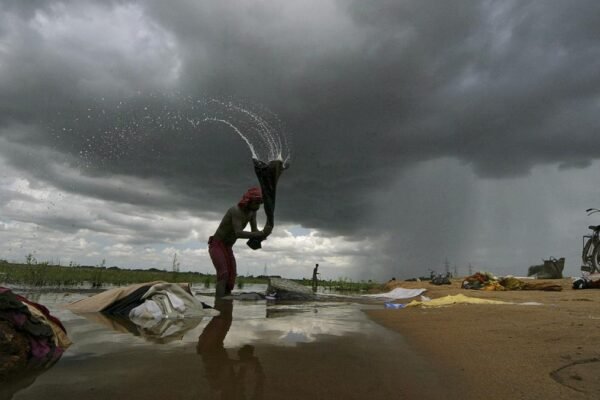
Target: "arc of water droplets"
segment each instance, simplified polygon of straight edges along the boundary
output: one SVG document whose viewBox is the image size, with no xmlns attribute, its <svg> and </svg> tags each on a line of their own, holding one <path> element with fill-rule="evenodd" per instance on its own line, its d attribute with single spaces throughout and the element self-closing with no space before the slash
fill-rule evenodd
<svg viewBox="0 0 600 400">
<path fill-rule="evenodd" d="M 269 147 L 269 152 L 272 159 L 282 159 L 282 145 L 281 141 L 277 135 L 273 135 L 273 129 L 269 123 L 259 116 L 252 112 L 231 103 L 230 102 L 229 106 L 234 109 L 243 113 L 249 116 L 256 122 L 262 134 L 261 136 L 266 139 L 267 146 Z"/>
<path fill-rule="evenodd" d="M 283 145 L 280 137 L 276 134 L 271 124 L 256 114 L 231 102 L 225 103 L 216 99 L 212 99 L 209 101 L 218 104 L 226 108 L 235 110 L 250 117 L 252 121 L 256 124 L 258 133 L 261 138 L 266 145 L 269 153 L 266 161 L 277 159 L 283 160 Z M 283 162 L 286 162 L 289 158 L 289 154 Z M 232 123 L 228 123 L 229 126 L 233 127 Z M 254 152 L 253 153 L 254 158 L 257 158 Z M 241 133 L 236 128 L 236 132 Z"/>
<path fill-rule="evenodd" d="M 242 132 L 235 126 L 228 121 L 226 120 L 213 117 L 208 117 L 203 120 L 204 121 L 213 121 L 222 123 L 227 125 L 233 129 L 247 144 L 250 149 L 252 153 L 252 157 L 255 159 L 258 159 L 257 155 L 255 151 L 254 147 Z"/>
</svg>

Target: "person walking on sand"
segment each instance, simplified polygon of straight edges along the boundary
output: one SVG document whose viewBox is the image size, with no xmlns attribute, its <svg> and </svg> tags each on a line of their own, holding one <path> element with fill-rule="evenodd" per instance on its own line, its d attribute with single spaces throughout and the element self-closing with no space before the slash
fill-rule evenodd
<svg viewBox="0 0 600 400">
<path fill-rule="evenodd" d="M 256 220 L 256 212 L 259 210 L 262 203 L 262 194 L 260 188 L 256 187 L 251 187 L 243 196 L 238 204 L 228 209 L 216 231 L 208 240 L 208 248 L 209 254 L 217 274 L 216 297 L 221 297 L 230 294 L 235 284 L 236 274 L 236 262 L 232 248 L 237 239 L 245 238 L 246 239 L 256 239 L 263 240 L 271 234 L 273 227 L 267 224 L 262 231 L 258 231 Z M 244 230 L 249 222 L 251 231 Z"/>
</svg>

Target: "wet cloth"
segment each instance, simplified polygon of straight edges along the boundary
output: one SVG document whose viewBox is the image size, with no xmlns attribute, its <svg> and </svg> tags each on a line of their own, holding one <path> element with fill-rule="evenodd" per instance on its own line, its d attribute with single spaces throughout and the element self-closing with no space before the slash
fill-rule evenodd
<svg viewBox="0 0 600 400">
<path fill-rule="evenodd" d="M 473 289 L 478 290 L 483 289 L 488 286 L 491 286 L 491 290 L 497 288 L 496 283 L 498 279 L 491 274 L 487 272 L 478 272 L 474 274 L 463 279 L 462 288 L 467 289 Z"/>
<path fill-rule="evenodd" d="M 588 277 L 583 277 L 581 278 L 575 279 L 572 284 L 572 288 L 575 289 L 599 289 L 600 287 L 600 279 L 598 280 L 594 280 Z"/>
<path fill-rule="evenodd" d="M 51 338 L 53 334 L 52 330 L 44 321 L 32 316 L 26 304 L 19 300 L 19 296 L 16 295 L 8 289 L 4 288 L 0 288 L 0 319 L 10 322 L 18 329 L 27 333 L 35 337 L 47 337 Z"/>
<path fill-rule="evenodd" d="M 49 311 L 44 305 L 37 303 L 33 302 L 22 296 L 16 295 L 19 300 L 27 305 L 31 312 L 33 307 L 34 308 L 39 311 L 40 314 L 43 315 L 44 319 L 53 324 L 57 326 L 66 334 L 66 329 L 63 325 L 59 319 L 51 315 Z"/>
<path fill-rule="evenodd" d="M 525 281 L 509 276 L 501 278 L 498 278 L 487 272 L 478 272 L 463 279 L 462 288 L 469 289 L 493 291 L 516 290 L 531 290 L 554 291 L 562 291 L 562 285 L 551 282 L 543 282 Z"/>
<path fill-rule="evenodd" d="M 73 342 L 67 336 L 66 330 L 60 322 L 60 320 L 58 324 L 54 322 L 58 320 L 54 317 L 50 318 L 36 307 L 34 305 L 26 304 L 31 314 L 38 318 L 40 320 L 44 322 L 52 329 L 54 342 L 56 346 L 62 349 L 68 348 Z"/>
<path fill-rule="evenodd" d="M 211 236 L 208 242 L 208 248 L 211 259 L 216 270 L 217 277 L 217 281 L 226 281 L 226 288 L 228 292 L 232 291 L 235 285 L 236 272 L 236 262 L 232 248 L 232 246 L 228 246 L 222 241 Z"/>
<path fill-rule="evenodd" d="M 272 227 L 274 226 L 274 215 L 276 196 L 276 191 L 278 180 L 285 167 L 282 161 L 278 160 L 273 160 L 268 163 L 255 159 L 253 159 L 255 172 L 260 184 L 262 193 L 262 198 L 264 205 L 264 209 L 267 220 L 266 224 Z M 247 241 L 247 245 L 254 250 L 261 248 L 262 239 L 251 239 Z"/>
<path fill-rule="evenodd" d="M 502 286 L 508 290 L 522 290 L 526 287 L 526 283 L 516 278 L 512 277 L 507 277 L 503 278 L 499 281 Z"/>
<path fill-rule="evenodd" d="M 16 337 L 6 341 L 6 345 L 17 346 L 21 343 L 27 343 L 27 348 L 22 347 L 19 351 L 27 353 L 27 367 L 45 367 L 51 365 L 59 359 L 63 352 L 71 343 L 66 336 L 66 331 L 62 325 L 53 321 L 59 321 L 55 317 L 50 318 L 50 314 L 44 306 L 30 301 L 21 296 L 15 294 L 9 289 L 0 287 L 0 321 L 3 327 L 3 338 L 8 339 L 12 330 L 24 341 L 19 341 Z"/>
<path fill-rule="evenodd" d="M 3 379 L 8 375 L 14 372 L 22 370 L 26 368 L 29 357 L 31 347 L 28 338 L 15 329 L 11 323 L 0 319 L 0 387 L 4 384 Z"/>
<path fill-rule="evenodd" d="M 554 291 L 562 291 L 562 285 L 550 282 L 523 281 L 513 277 L 506 277 L 501 279 L 497 282 L 503 287 L 504 290 L 531 290 Z"/>
<path fill-rule="evenodd" d="M 281 174 L 285 168 L 282 162 L 278 160 L 274 160 L 267 163 L 254 159 L 253 161 L 256 174 L 260 184 L 262 193 L 262 199 L 264 204 L 264 208 L 267 219 L 267 225 L 274 226 L 274 215 L 276 196 L 276 190 L 278 181 Z"/>
</svg>

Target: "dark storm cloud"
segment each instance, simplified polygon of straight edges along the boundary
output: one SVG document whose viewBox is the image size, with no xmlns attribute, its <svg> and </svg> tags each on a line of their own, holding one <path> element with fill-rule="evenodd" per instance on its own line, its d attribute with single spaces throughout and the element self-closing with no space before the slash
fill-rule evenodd
<svg viewBox="0 0 600 400">
<path fill-rule="evenodd" d="M 416 219 L 404 215 L 374 226 L 363 216 L 376 197 L 380 215 L 394 215 L 403 204 L 387 204 L 378 197 L 412 165 L 429 160 L 452 157 L 471 167 L 480 178 L 525 176 L 536 165 L 552 163 L 563 169 L 587 167 L 597 157 L 600 68 L 600 5 L 595 1 L 479 2 L 390 1 L 322 2 L 126 2 L 2 2 L 0 22 L 0 123 L 3 137 L 13 143 L 51 149 L 72 163 L 73 156 L 80 157 L 83 174 L 95 177 L 122 175 L 150 179 L 168 188 L 169 197 L 135 195 L 136 190 L 107 190 L 108 185 L 71 181 L 44 168 L 44 158 L 32 163 L 0 150 L 15 165 L 68 190 L 115 201 L 169 209 L 220 212 L 233 203 L 248 184 L 255 184 L 247 147 L 229 128 L 215 124 L 192 125 L 170 115 L 167 124 L 158 123 L 155 117 L 169 110 L 184 109 L 189 117 L 202 118 L 206 110 L 190 108 L 190 99 L 220 98 L 263 105 L 275 112 L 294 136 L 292 166 L 281 179 L 277 215 L 282 220 L 358 237 L 401 224 L 414 227 Z M 149 115 L 153 123 L 137 130 L 131 124 Z M 460 226 L 460 221 L 449 222 L 447 228 Z M 38 129 L 19 129 L 32 124 Z"/>
</svg>

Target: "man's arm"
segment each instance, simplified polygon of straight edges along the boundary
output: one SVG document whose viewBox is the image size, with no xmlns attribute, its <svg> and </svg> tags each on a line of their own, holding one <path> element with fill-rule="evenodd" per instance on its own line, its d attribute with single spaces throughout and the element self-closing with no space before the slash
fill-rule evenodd
<svg viewBox="0 0 600 400">
<path fill-rule="evenodd" d="M 253 232 L 257 232 L 258 230 L 256 218 L 256 212 L 254 212 L 251 216 L 250 220 L 251 230 Z M 262 231 L 265 235 L 265 237 L 269 236 L 272 232 L 273 226 L 266 224 L 263 229 Z"/>
<path fill-rule="evenodd" d="M 264 226 L 263 231 L 264 232 L 266 236 L 270 235 L 273 229 L 273 226 L 268 224 Z"/>
<path fill-rule="evenodd" d="M 258 231 L 256 217 L 256 212 L 253 212 L 250 218 L 251 231 L 253 232 L 257 232 Z"/>
<path fill-rule="evenodd" d="M 236 237 L 237 238 L 250 239 L 254 238 L 259 239 L 263 239 L 267 236 L 264 232 L 257 229 L 256 222 L 256 217 L 255 213 L 251 216 L 250 221 L 252 231 L 250 232 L 244 230 L 245 223 L 244 218 L 236 213 L 232 213 L 232 223 Z"/>
</svg>

